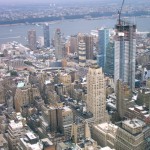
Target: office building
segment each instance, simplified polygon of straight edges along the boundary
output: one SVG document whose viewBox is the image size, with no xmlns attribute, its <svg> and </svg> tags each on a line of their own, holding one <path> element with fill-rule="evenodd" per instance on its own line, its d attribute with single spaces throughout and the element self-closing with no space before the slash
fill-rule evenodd
<svg viewBox="0 0 150 150">
<path fill-rule="evenodd" d="M 111 148 L 115 148 L 117 140 L 116 142 L 116 138 L 117 134 L 118 126 L 114 125 L 115 124 L 105 122 L 105 123 L 94 125 L 92 127 L 92 131 L 91 129 L 92 134 L 92 138 L 97 141 L 99 145 L 103 147 L 108 146 Z"/>
<path fill-rule="evenodd" d="M 65 107 L 59 106 L 61 107 L 54 105 L 56 106 L 44 105 L 46 106 L 42 106 L 42 116 L 40 117 L 41 127 L 42 130 L 44 134 L 47 134 L 47 132 L 56 133 L 61 133 L 61 135 L 64 135 L 66 140 L 69 140 L 71 136 L 71 130 L 73 119 L 73 114 L 72 110 L 68 107 L 64 106 Z"/>
<path fill-rule="evenodd" d="M 109 42 L 107 47 L 106 50 L 106 60 L 104 72 L 109 76 L 113 76 L 114 74 L 114 42 Z"/>
<path fill-rule="evenodd" d="M 93 57 L 93 49 L 94 45 L 93 36 L 91 35 L 84 35 L 84 40 L 86 47 L 86 58 L 87 60 L 91 59 L 92 61 Z"/>
<path fill-rule="evenodd" d="M 118 80 L 116 84 L 117 85 L 116 88 L 116 97 L 117 101 L 116 99 L 117 104 L 116 102 L 117 108 L 117 112 L 119 116 L 119 117 L 123 118 L 128 108 L 131 107 L 131 101 L 132 95 L 131 90 L 127 84 L 122 82 L 123 81 Z"/>
<path fill-rule="evenodd" d="M 22 121 L 15 122 L 14 120 L 11 120 L 9 124 L 8 125 L 8 138 L 7 138 L 9 146 L 9 149 L 14 150 L 16 150 L 17 144 L 17 143 L 21 137 L 23 137 L 25 135 L 26 129 L 25 130 L 24 125 Z"/>
<path fill-rule="evenodd" d="M 97 62 L 100 68 L 101 66 L 104 72 L 105 69 L 106 57 L 106 52 L 109 41 L 109 29 L 105 28 L 103 29 L 101 29 L 97 32 L 99 32 L 98 35 L 99 35 L 98 40 L 98 51 Z"/>
<path fill-rule="evenodd" d="M 17 87 L 14 99 L 15 107 L 16 112 L 20 112 L 23 105 L 24 106 L 25 106 L 33 102 L 35 96 L 36 98 L 36 96 L 40 97 L 40 93 L 38 88 L 33 86 L 32 88 L 30 84 L 26 84 L 22 82 L 18 84 Z"/>
<path fill-rule="evenodd" d="M 58 59 L 63 59 L 65 56 L 65 45 L 63 41 L 62 35 L 60 29 L 57 29 L 55 32 L 54 39 L 55 53 L 55 54 L 56 59 L 60 60 Z"/>
<path fill-rule="evenodd" d="M 106 107 L 106 91 L 104 75 L 102 71 L 102 68 L 100 68 L 97 66 L 93 65 L 93 66 L 89 68 L 87 75 L 87 99 L 86 103 L 87 107 L 87 111 L 92 113 L 94 118 L 95 122 L 98 123 L 104 122 L 107 118 Z"/>
<path fill-rule="evenodd" d="M 77 36 L 71 36 L 70 39 L 70 49 L 69 53 L 74 53 L 72 54 L 77 53 L 78 49 L 78 47 Z"/>
<path fill-rule="evenodd" d="M 44 38 L 44 46 L 45 48 L 50 47 L 50 37 L 49 28 L 49 24 L 44 24 L 43 28 Z"/>
<path fill-rule="evenodd" d="M 150 127 L 146 125 L 143 121 L 137 119 L 134 119 L 130 120 L 126 120 L 121 122 L 119 129 L 118 127 L 116 139 L 117 140 L 116 145 L 116 150 L 149 150 L 150 146 L 150 141 L 149 143 L 150 137 Z"/>
<path fill-rule="evenodd" d="M 134 90 L 135 84 L 135 68 L 136 42 L 136 36 L 135 38 L 136 32 L 136 25 L 121 20 L 116 26 L 116 32 L 114 48 L 115 51 L 114 56 L 114 61 L 115 59 L 114 66 L 114 78 L 115 84 L 119 78 L 120 79 L 125 83 L 127 83 L 132 90 Z"/>
<path fill-rule="evenodd" d="M 79 66 L 84 67 L 86 62 L 86 46 L 84 41 L 82 40 L 81 39 L 78 46 L 79 60 Z"/>
<path fill-rule="evenodd" d="M 36 50 L 37 49 L 36 36 L 36 31 L 35 30 L 32 30 L 28 31 L 28 44 L 30 49 L 32 50 Z"/>
</svg>

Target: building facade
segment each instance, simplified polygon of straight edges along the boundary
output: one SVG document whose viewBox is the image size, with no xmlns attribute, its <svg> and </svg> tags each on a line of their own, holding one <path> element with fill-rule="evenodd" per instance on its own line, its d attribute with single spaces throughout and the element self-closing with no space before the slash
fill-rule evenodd
<svg viewBox="0 0 150 150">
<path fill-rule="evenodd" d="M 84 41 L 82 40 L 81 39 L 78 46 L 79 58 L 79 65 L 82 67 L 84 67 L 86 62 L 86 46 Z"/>
<path fill-rule="evenodd" d="M 133 24 L 126 22 L 122 21 L 116 25 L 116 32 L 114 50 L 115 50 L 114 57 L 115 62 L 114 63 L 114 78 L 115 84 L 117 80 L 120 79 L 124 82 L 126 82 L 132 90 L 134 90 L 135 84 L 135 68 L 136 42 L 136 36 L 135 38 L 136 32 L 136 26 Z"/>
<path fill-rule="evenodd" d="M 117 140 L 116 142 L 116 138 L 118 127 L 119 126 L 113 125 L 115 124 L 105 122 L 105 123 L 94 125 L 92 127 L 92 138 L 97 141 L 99 145 L 103 147 L 108 146 L 111 148 L 115 148 L 116 144 Z"/>
<path fill-rule="evenodd" d="M 78 47 L 77 36 L 71 36 L 70 39 L 70 51 L 68 52 L 75 54 L 73 53 L 77 53 Z"/>
<path fill-rule="evenodd" d="M 94 45 L 93 36 L 91 35 L 84 35 L 84 40 L 86 47 L 86 59 L 91 59 L 92 61 L 93 57 L 93 49 Z"/>
<path fill-rule="evenodd" d="M 127 110 L 130 106 L 131 102 L 130 104 L 131 98 L 131 91 L 128 85 L 119 80 L 118 79 L 116 86 L 117 84 L 116 89 L 116 95 L 117 103 L 116 101 L 117 110 L 119 117 L 123 118 L 124 117 Z"/>
<path fill-rule="evenodd" d="M 131 119 L 133 120 L 128 120 L 122 121 L 122 125 L 118 128 L 117 133 L 116 140 L 117 138 L 116 149 L 117 150 L 128 150 L 126 149 L 133 150 L 149 150 L 150 146 L 150 142 L 148 142 L 150 138 L 150 128 L 148 126 L 147 127 L 143 121 L 136 119 Z"/>
<path fill-rule="evenodd" d="M 106 60 L 104 72 L 109 76 L 113 76 L 114 74 L 114 42 L 109 42 L 109 43 L 106 49 Z"/>
<path fill-rule="evenodd" d="M 44 46 L 45 48 L 50 47 L 50 39 L 49 26 L 48 24 L 44 24 L 43 28 L 44 38 Z"/>
<path fill-rule="evenodd" d="M 36 38 L 36 31 L 35 30 L 32 30 L 28 31 L 28 44 L 30 49 L 32 50 L 36 50 L 37 49 Z"/>
<path fill-rule="evenodd" d="M 65 46 L 63 41 L 62 36 L 60 29 L 57 29 L 54 36 L 54 41 L 55 51 L 55 55 L 56 59 L 60 60 L 60 59 L 64 58 L 65 54 Z"/>
<path fill-rule="evenodd" d="M 106 57 L 106 51 L 109 41 L 109 29 L 105 28 L 104 29 L 100 29 L 99 32 L 98 36 L 99 34 L 98 42 L 98 52 L 97 61 L 99 66 L 102 67 L 103 71 L 105 69 Z"/>
<path fill-rule="evenodd" d="M 107 117 L 106 116 L 106 91 L 104 75 L 102 71 L 102 68 L 100 68 L 97 66 L 93 66 L 89 68 L 87 76 L 87 102 L 86 100 L 87 107 L 87 111 L 92 113 L 95 120 L 95 122 L 99 123 L 104 121 Z"/>
</svg>

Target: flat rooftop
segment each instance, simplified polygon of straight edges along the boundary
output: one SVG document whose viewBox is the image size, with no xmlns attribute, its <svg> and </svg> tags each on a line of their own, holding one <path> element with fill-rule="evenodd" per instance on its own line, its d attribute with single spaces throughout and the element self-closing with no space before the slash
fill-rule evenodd
<svg viewBox="0 0 150 150">
<path fill-rule="evenodd" d="M 143 127 L 145 126 L 145 123 L 142 121 L 138 119 L 134 119 L 130 120 L 126 120 L 122 122 L 124 124 L 130 127 L 130 128 L 134 128 Z"/>
</svg>

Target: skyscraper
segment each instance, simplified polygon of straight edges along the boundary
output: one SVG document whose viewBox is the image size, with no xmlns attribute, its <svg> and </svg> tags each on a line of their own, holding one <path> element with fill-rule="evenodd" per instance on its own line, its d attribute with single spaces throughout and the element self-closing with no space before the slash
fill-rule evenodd
<svg viewBox="0 0 150 150">
<path fill-rule="evenodd" d="M 79 58 L 79 65 L 82 67 L 84 67 L 86 62 L 86 46 L 84 41 L 82 40 L 81 39 L 78 46 Z"/>
<path fill-rule="evenodd" d="M 78 46 L 77 37 L 78 36 L 71 36 L 70 39 L 70 53 L 77 53 Z"/>
<path fill-rule="evenodd" d="M 86 101 L 87 107 L 87 111 L 92 113 L 94 118 L 95 122 L 98 123 L 105 121 L 107 117 L 106 114 L 106 91 L 105 84 L 104 75 L 102 71 L 102 68 L 100 68 L 97 66 L 93 66 L 89 68 L 87 76 L 87 103 Z"/>
<path fill-rule="evenodd" d="M 116 32 L 114 50 L 115 50 L 114 55 L 114 61 L 115 59 L 114 66 L 114 78 L 115 84 L 117 80 L 120 79 L 125 83 L 127 83 L 132 90 L 134 90 L 135 84 L 135 64 L 136 46 L 136 36 L 135 38 L 136 32 L 136 25 L 130 23 L 125 21 L 120 20 L 118 24 L 116 26 Z"/>
<path fill-rule="evenodd" d="M 32 50 L 36 50 L 37 49 L 36 40 L 36 31 L 35 30 L 32 30 L 28 31 L 28 40 L 29 48 Z"/>
<path fill-rule="evenodd" d="M 55 55 L 56 59 L 60 59 L 64 58 L 65 54 L 65 47 L 62 37 L 60 29 L 57 29 L 55 33 L 54 40 L 55 51 Z"/>
<path fill-rule="evenodd" d="M 100 29 L 99 32 L 98 47 L 99 51 L 98 52 L 97 61 L 99 66 L 102 67 L 102 68 L 104 72 L 106 60 L 106 51 L 109 41 L 109 29 L 105 28 L 104 29 Z"/>
<path fill-rule="evenodd" d="M 117 104 L 116 102 L 117 110 L 117 112 L 119 116 L 119 117 L 123 118 L 128 108 L 132 106 L 130 106 L 131 104 L 131 102 L 130 101 L 132 96 L 131 92 L 132 93 L 130 89 L 127 84 L 126 84 L 119 80 L 117 80 L 116 87 L 116 96 L 117 102 L 116 100 Z"/>
<path fill-rule="evenodd" d="M 106 60 L 104 72 L 108 75 L 111 76 L 109 75 L 113 76 L 114 74 L 114 42 L 109 42 L 107 47 L 106 50 Z"/>
<path fill-rule="evenodd" d="M 93 59 L 93 45 L 94 47 L 93 36 L 91 35 L 84 35 L 84 41 L 86 45 L 86 59 Z"/>
<path fill-rule="evenodd" d="M 79 44 L 80 40 L 83 40 L 85 44 L 86 55 L 86 59 L 93 59 L 93 53 L 94 41 L 92 40 L 94 40 L 92 35 L 85 34 L 81 33 L 79 33 L 77 37 L 78 42 Z"/>
<path fill-rule="evenodd" d="M 43 28 L 44 38 L 44 47 L 50 47 L 50 38 L 49 29 L 49 25 L 48 24 L 44 24 Z"/>
</svg>

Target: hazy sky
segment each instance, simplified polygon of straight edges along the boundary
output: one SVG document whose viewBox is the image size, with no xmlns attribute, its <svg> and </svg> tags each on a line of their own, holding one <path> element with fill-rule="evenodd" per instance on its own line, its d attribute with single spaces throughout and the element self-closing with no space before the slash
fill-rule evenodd
<svg viewBox="0 0 150 150">
<path fill-rule="evenodd" d="M 79 3 L 86 2 L 84 3 L 89 2 L 103 2 L 107 3 L 109 2 L 114 3 L 112 2 L 117 2 L 121 3 L 123 1 L 121 0 L 0 0 L 0 4 L 5 4 L 10 5 L 14 4 L 29 3 L 56 3 L 54 2 L 59 3 L 65 3 L 66 1 L 66 3 L 70 2 L 68 3 L 75 2 L 81 2 Z M 149 2 L 150 0 L 125 0 L 125 3 L 132 2 L 132 3 L 135 2 L 137 3 L 142 2 Z"/>
</svg>

